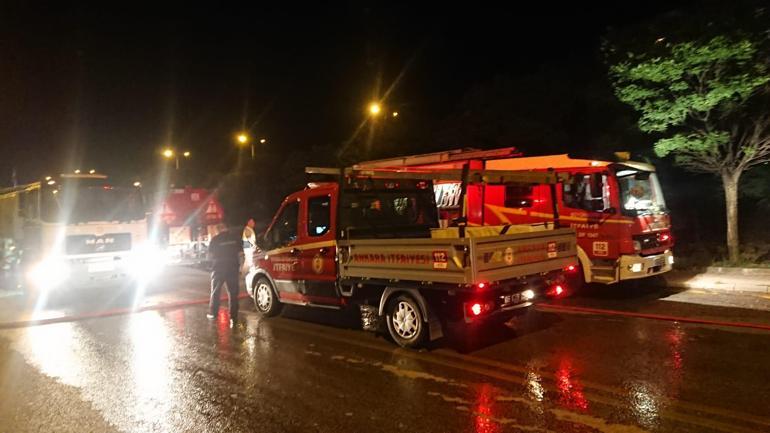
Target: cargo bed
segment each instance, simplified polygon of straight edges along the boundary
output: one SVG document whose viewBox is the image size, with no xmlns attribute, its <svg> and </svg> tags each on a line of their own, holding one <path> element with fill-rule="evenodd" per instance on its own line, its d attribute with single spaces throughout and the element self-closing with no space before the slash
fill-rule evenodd
<svg viewBox="0 0 770 433">
<path fill-rule="evenodd" d="M 559 270 L 577 262 L 574 230 L 567 228 L 480 237 L 438 237 L 419 239 L 379 239 L 341 240 L 337 241 L 340 277 L 433 283 L 469 284 L 500 281 Z"/>
</svg>

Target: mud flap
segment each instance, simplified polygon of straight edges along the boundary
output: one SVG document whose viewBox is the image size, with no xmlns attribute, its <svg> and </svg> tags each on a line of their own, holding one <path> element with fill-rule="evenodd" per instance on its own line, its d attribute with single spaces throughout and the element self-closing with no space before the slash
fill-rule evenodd
<svg viewBox="0 0 770 433">
<path fill-rule="evenodd" d="M 429 333 L 429 341 L 433 341 L 443 337 L 443 327 L 439 318 L 429 309 L 428 317 Z"/>
</svg>

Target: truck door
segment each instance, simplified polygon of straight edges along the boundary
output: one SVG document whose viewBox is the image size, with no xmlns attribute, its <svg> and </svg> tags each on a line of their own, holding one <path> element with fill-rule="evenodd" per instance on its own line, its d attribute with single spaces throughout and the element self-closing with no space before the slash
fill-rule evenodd
<svg viewBox="0 0 770 433">
<path fill-rule="evenodd" d="M 609 191 L 609 178 L 608 173 L 595 171 L 586 173 L 582 172 L 572 173 L 572 182 L 562 185 L 562 198 L 561 203 L 563 207 L 560 211 L 563 222 L 568 223 L 576 230 L 580 247 L 593 259 L 612 259 L 617 258 L 617 218 L 613 217 L 611 195 Z"/>
<path fill-rule="evenodd" d="M 332 305 L 340 305 L 342 301 L 336 286 L 337 276 L 335 230 L 334 223 L 336 215 L 336 196 L 331 188 L 320 188 L 307 191 L 302 200 L 300 226 L 300 244 L 296 245 L 299 250 L 301 279 L 305 281 L 306 294 L 308 302 L 317 304 Z"/>
<path fill-rule="evenodd" d="M 265 252 L 259 260 L 262 268 L 268 271 L 275 283 L 280 299 L 296 300 L 298 294 L 302 293 L 302 284 L 298 277 L 300 273 L 298 251 L 295 246 L 298 240 L 298 221 L 300 204 L 297 196 L 293 195 L 287 199 L 264 236 Z"/>
</svg>

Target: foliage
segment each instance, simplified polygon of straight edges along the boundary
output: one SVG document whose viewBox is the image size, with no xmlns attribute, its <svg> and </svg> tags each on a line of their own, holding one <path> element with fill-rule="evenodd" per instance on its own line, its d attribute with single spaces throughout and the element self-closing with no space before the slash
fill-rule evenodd
<svg viewBox="0 0 770 433">
<path fill-rule="evenodd" d="M 705 42 L 685 42 L 666 45 L 650 52 L 638 54 L 629 53 L 627 59 L 610 66 L 610 73 L 617 97 L 640 113 L 638 127 L 646 133 L 659 133 L 663 135 L 655 144 L 655 151 L 660 157 L 673 154 L 678 164 L 693 171 L 716 173 L 739 172 L 770 159 L 770 118 L 763 112 L 745 125 L 737 119 L 743 114 L 749 99 L 758 94 L 770 80 L 767 67 L 761 60 L 757 46 L 749 39 L 733 40 L 724 36 L 717 36 Z"/>
</svg>

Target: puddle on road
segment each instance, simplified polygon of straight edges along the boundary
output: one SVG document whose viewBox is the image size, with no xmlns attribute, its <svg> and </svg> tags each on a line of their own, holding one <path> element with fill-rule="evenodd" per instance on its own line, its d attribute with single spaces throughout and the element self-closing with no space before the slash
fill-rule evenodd
<svg viewBox="0 0 770 433">
<path fill-rule="evenodd" d="M 555 433 L 564 429 L 551 430 L 546 425 L 556 423 L 567 423 L 589 428 L 604 433 L 644 433 L 648 431 L 634 425 L 611 423 L 601 418 L 586 414 L 588 407 L 588 401 L 582 391 L 582 386 L 573 379 L 573 370 L 569 362 L 563 363 L 557 375 L 557 391 L 554 402 L 570 409 L 550 407 L 544 403 L 546 390 L 542 387 L 540 376 L 533 372 L 529 372 L 525 396 L 510 395 L 487 383 L 469 385 L 444 377 L 422 371 L 404 368 L 394 364 L 387 364 L 339 355 L 331 355 L 330 360 L 380 369 L 401 378 L 461 388 L 466 392 L 477 391 L 475 398 L 471 398 L 434 391 L 428 391 L 427 395 L 452 405 L 455 410 L 474 416 L 475 433 L 496 433 L 509 430 L 542 433 Z M 499 407 L 515 402 L 518 409 L 524 410 L 526 421 L 501 414 L 506 410 Z M 544 425 L 533 427 L 531 419 L 540 419 Z"/>
</svg>

